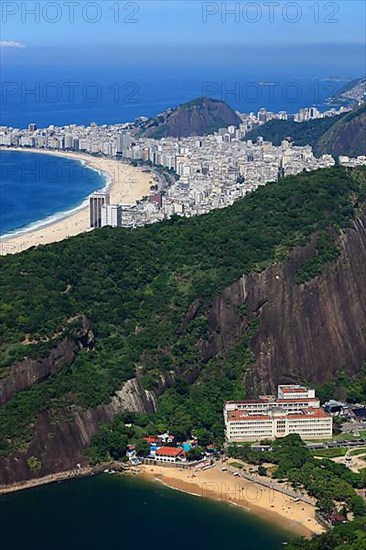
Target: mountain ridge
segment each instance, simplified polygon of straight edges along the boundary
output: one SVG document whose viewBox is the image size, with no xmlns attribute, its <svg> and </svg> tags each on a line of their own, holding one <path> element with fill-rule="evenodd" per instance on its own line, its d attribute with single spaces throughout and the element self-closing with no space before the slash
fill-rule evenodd
<svg viewBox="0 0 366 550">
<path fill-rule="evenodd" d="M 366 155 L 366 103 L 361 106 L 348 113 L 343 117 L 338 120 L 319 138 L 315 147 L 315 154 L 321 154 L 328 153 L 334 156 L 346 155 L 352 157 Z"/>
<path fill-rule="evenodd" d="M 36 358 L 52 351 L 57 343 L 45 339 L 47 334 L 55 334 L 74 313 L 83 314 L 93 335 L 93 348 L 80 349 L 72 365 L 63 365 L 59 371 L 25 389 L 21 380 L 17 393 L 0 410 L 0 482 L 6 484 L 54 472 L 83 460 L 83 450 L 102 422 L 108 422 L 125 407 L 145 413 L 158 412 L 150 420 L 181 434 L 202 426 L 210 430 L 215 441 L 222 441 L 222 400 L 247 396 L 261 390 L 269 391 L 280 381 L 300 381 L 309 375 L 316 384 L 331 379 L 345 367 L 349 377 L 360 371 L 366 355 L 366 319 L 362 316 L 364 277 L 360 268 L 366 260 L 364 207 L 366 170 L 335 168 L 286 178 L 261 188 L 231 207 L 188 220 L 175 217 L 169 221 L 132 231 L 107 228 L 2 259 L 1 317 L 6 314 L 1 346 L 2 351 L 1 378 L 11 377 L 14 365 L 26 355 Z M 341 251 L 331 261 L 318 250 L 316 236 L 324 233 L 337 236 L 335 244 Z M 316 256 L 318 271 L 310 271 L 304 282 L 295 282 L 296 276 Z M 303 320 L 319 313 L 319 319 L 306 324 L 308 331 L 301 330 Z M 76 341 L 80 334 L 80 326 L 70 328 L 68 336 Z M 35 344 L 24 346 L 20 340 L 25 330 Z M 346 347 L 328 345 L 341 334 Z M 28 461 L 35 456 L 41 465 L 33 471 Z M 304 347 L 309 348 L 302 365 L 298 359 Z M 336 318 L 337 306 L 344 322 Z M 143 395 L 150 395 L 149 402 L 144 403 Z M 319 322 L 324 331 L 319 336 Z M 358 263 L 351 264 L 353 255 Z"/>
<path fill-rule="evenodd" d="M 343 155 L 352 157 L 366 154 L 366 103 L 348 113 L 331 118 L 317 119 L 300 123 L 292 121 L 273 120 L 248 133 L 244 139 L 249 139 L 254 141 L 261 136 L 266 141 L 270 141 L 276 146 L 280 145 L 282 140 L 289 139 L 297 146 L 303 146 L 308 145 L 312 146 L 316 155 L 331 154 L 337 157 Z"/>
<path fill-rule="evenodd" d="M 140 125 L 139 134 L 143 137 L 148 137 L 158 139 L 165 137 L 174 137 L 178 138 L 199 135 L 204 135 L 212 133 L 223 127 L 225 128 L 231 125 L 237 126 L 241 123 L 241 119 L 231 107 L 223 101 L 204 97 L 201 97 L 182 104 L 175 108 L 169 109 L 149 119 Z"/>
</svg>

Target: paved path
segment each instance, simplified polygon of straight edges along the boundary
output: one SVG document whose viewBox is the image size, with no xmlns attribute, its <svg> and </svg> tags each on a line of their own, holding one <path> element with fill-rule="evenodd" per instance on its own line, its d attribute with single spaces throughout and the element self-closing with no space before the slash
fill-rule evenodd
<svg viewBox="0 0 366 550">
<path fill-rule="evenodd" d="M 314 500 L 309 497 L 305 496 L 300 493 L 298 493 L 293 490 L 286 487 L 282 484 L 272 481 L 267 480 L 261 477 L 245 473 L 228 465 L 227 470 L 233 474 L 238 473 L 240 477 L 252 482 L 257 483 L 267 488 L 275 490 L 280 492 L 295 499 L 298 499 L 303 502 L 314 506 Z"/>
</svg>

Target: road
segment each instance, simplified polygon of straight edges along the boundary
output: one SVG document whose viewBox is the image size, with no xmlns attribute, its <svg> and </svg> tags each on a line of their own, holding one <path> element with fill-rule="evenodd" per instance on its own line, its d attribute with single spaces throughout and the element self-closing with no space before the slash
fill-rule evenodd
<svg viewBox="0 0 366 550">
<path fill-rule="evenodd" d="M 254 483 L 257 483 L 267 488 L 281 492 L 281 493 L 308 504 L 314 505 L 314 500 L 306 496 L 301 493 L 298 493 L 284 485 L 274 481 L 270 481 L 266 479 L 259 476 L 255 476 L 244 472 L 233 467 L 228 464 L 227 470 L 233 474 L 238 474 L 238 476 Z"/>
</svg>

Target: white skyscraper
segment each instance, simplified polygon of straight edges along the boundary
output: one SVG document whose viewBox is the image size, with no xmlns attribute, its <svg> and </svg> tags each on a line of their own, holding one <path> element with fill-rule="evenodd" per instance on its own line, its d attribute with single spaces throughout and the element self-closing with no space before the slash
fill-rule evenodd
<svg viewBox="0 0 366 550">
<path fill-rule="evenodd" d="M 113 205 L 108 204 L 104 204 L 101 208 L 101 226 L 103 227 L 107 226 L 116 227 L 121 227 L 122 223 L 122 208 L 120 205 L 112 204 Z"/>
</svg>

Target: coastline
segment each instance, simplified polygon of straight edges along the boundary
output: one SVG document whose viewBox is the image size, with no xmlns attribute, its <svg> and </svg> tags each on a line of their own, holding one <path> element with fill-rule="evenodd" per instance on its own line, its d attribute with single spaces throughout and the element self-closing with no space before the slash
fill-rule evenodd
<svg viewBox="0 0 366 550">
<path fill-rule="evenodd" d="M 0 150 L 40 154 L 66 158 L 77 161 L 83 164 L 89 169 L 95 170 L 104 176 L 105 186 L 99 190 L 109 191 L 111 196 L 111 203 L 132 204 L 150 193 L 151 175 L 137 168 L 113 159 L 95 157 L 86 153 L 75 153 L 55 150 L 51 151 L 40 149 L 10 148 L 0 147 Z M 0 255 L 13 254 L 23 251 L 31 247 L 60 241 L 64 239 L 90 230 L 89 225 L 89 219 L 88 202 L 86 197 L 81 204 L 66 211 L 47 217 L 43 220 L 32 224 L 11 234 L 0 237 Z"/>
<path fill-rule="evenodd" d="M 61 472 L 53 474 L 48 475 L 40 478 L 35 478 L 22 482 L 11 484 L 12 485 L 2 486 L 0 484 L 0 495 L 3 495 L 37 487 L 40 486 L 57 482 L 69 480 L 89 476 L 100 472 L 92 467 L 84 467 L 76 470 L 68 470 Z"/>
<path fill-rule="evenodd" d="M 96 466 L 84 466 L 70 470 L 66 470 L 47 475 L 39 478 L 34 478 L 24 481 L 7 485 L 0 485 L 0 495 L 3 495 L 13 493 L 20 491 L 58 482 L 76 479 L 101 474 L 106 469 L 112 469 L 116 472 L 121 473 L 135 473 L 137 472 L 130 467 L 117 462 L 113 462 L 111 463 L 100 464 Z"/>
<path fill-rule="evenodd" d="M 167 466 L 155 466 L 145 465 L 140 467 L 142 471 L 141 475 L 144 479 L 161 483 L 170 488 L 202 498 L 214 499 L 232 506 L 237 506 L 258 517 L 294 534 L 308 538 L 325 532 L 324 528 L 315 520 L 315 506 L 301 502 L 295 502 L 294 499 L 275 490 L 269 490 L 258 484 L 234 476 L 228 472 L 222 472 L 220 465 L 216 465 L 209 469 L 201 471 L 183 469 Z"/>
<path fill-rule="evenodd" d="M 274 489 L 269 490 L 258 484 L 234 476 L 228 472 L 221 471 L 221 463 L 206 470 L 182 469 L 172 466 L 141 465 L 137 467 L 128 466 L 117 463 L 98 465 L 69 470 L 45 476 L 6 486 L 0 486 L 0 496 L 48 484 L 86 477 L 101 474 L 105 468 L 113 468 L 116 475 L 135 475 L 147 481 L 154 483 L 159 483 L 171 489 L 202 498 L 217 500 L 227 505 L 239 507 L 248 513 L 291 533 L 308 538 L 326 531 L 315 519 L 315 506 L 301 502 L 295 502 L 294 499 L 281 493 Z"/>
</svg>

